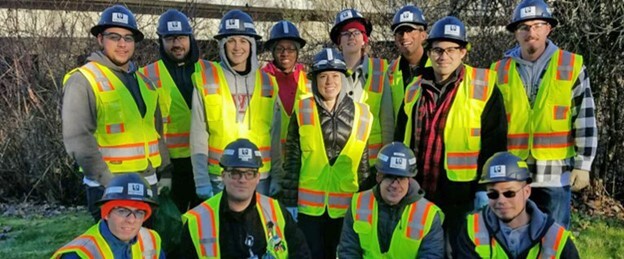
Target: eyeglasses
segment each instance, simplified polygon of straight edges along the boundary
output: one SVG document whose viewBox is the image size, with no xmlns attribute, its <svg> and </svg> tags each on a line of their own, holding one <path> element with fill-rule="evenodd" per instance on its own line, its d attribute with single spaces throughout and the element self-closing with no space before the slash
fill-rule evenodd
<svg viewBox="0 0 624 259">
<path fill-rule="evenodd" d="M 234 169 L 230 169 L 226 171 L 223 172 L 229 175 L 229 177 L 233 179 L 234 180 L 240 180 L 243 175 L 246 180 L 251 180 L 255 178 L 257 176 L 258 172 L 257 170 L 253 170 L 245 171 Z"/>
<path fill-rule="evenodd" d="M 436 58 L 442 56 L 445 52 L 448 56 L 452 56 L 458 53 L 463 48 L 459 46 L 454 46 L 456 47 L 439 48 L 441 47 L 434 47 L 430 49 L 430 55 L 432 58 Z"/>
<path fill-rule="evenodd" d="M 296 52 L 298 50 L 295 48 L 285 48 L 281 47 L 277 46 L 279 47 L 275 47 L 274 51 L 277 53 L 281 53 L 292 54 Z"/>
<path fill-rule="evenodd" d="M 361 35 L 362 33 L 362 32 L 358 30 L 353 30 L 355 31 L 344 31 L 340 33 L 341 38 L 342 37 L 345 37 L 350 38 L 351 36 L 356 37 Z"/>
<path fill-rule="evenodd" d="M 132 210 L 127 208 L 121 207 L 116 207 L 112 209 L 112 212 L 121 217 L 129 218 L 131 216 L 129 215 L 134 215 L 136 219 L 142 220 L 146 215 L 148 213 L 144 210 Z"/>
<path fill-rule="evenodd" d="M 164 41 L 168 42 L 169 43 L 174 42 L 176 40 L 180 41 L 189 39 L 189 36 L 187 35 L 172 35 L 164 37 Z"/>
<path fill-rule="evenodd" d="M 426 31 L 422 28 L 415 28 L 407 26 L 402 26 L 404 27 L 401 27 L 394 32 L 394 36 L 402 36 L 402 35 L 410 33 L 416 31 L 421 32 Z"/>
<path fill-rule="evenodd" d="M 526 24 L 521 24 L 516 27 L 516 29 L 522 32 L 528 32 L 532 29 L 538 30 L 550 24 L 546 22 L 538 22 L 530 25 Z"/>
<path fill-rule="evenodd" d="M 496 191 L 491 191 L 487 193 L 488 198 L 492 200 L 495 200 L 499 198 L 501 193 L 505 198 L 514 198 L 517 194 L 517 193 L 523 189 L 523 188 L 518 189 L 520 190 L 512 191 L 507 191 L 500 193 Z"/>
<path fill-rule="evenodd" d="M 390 180 L 390 184 L 392 184 L 396 181 L 400 183 L 405 180 L 409 178 L 407 177 L 399 176 L 387 174 L 383 174 L 383 180 Z"/>
<path fill-rule="evenodd" d="M 126 35 L 123 36 L 117 33 L 111 32 L 103 32 L 102 35 L 106 38 L 110 40 L 115 42 L 119 42 L 122 38 L 125 42 L 135 42 L 135 38 L 134 35 L 130 34 Z"/>
</svg>

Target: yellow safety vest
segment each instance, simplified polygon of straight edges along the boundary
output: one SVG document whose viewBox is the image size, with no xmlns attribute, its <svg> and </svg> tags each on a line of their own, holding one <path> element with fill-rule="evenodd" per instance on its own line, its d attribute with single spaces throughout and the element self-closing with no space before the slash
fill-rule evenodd
<svg viewBox="0 0 624 259">
<path fill-rule="evenodd" d="M 355 194 L 352 199 L 353 229 L 358 234 L 361 247 L 363 251 L 363 258 L 417 258 L 420 245 L 423 239 L 429 232 L 436 214 L 440 215 L 441 220 L 443 220 L 443 215 L 440 209 L 435 205 L 427 200 L 421 199 L 407 206 L 403 212 L 398 226 L 394 229 L 389 248 L 386 253 L 382 253 L 379 245 L 378 228 L 378 204 L 371 189 L 364 192 Z"/>
<path fill-rule="evenodd" d="M 377 155 L 383 144 L 382 141 L 382 133 L 380 120 L 381 112 L 381 103 L 385 79 L 387 67 L 387 61 L 384 59 L 372 58 L 368 58 L 367 70 L 367 78 L 363 89 L 366 94 L 362 94 L 360 102 L 368 104 L 369 107 L 374 119 L 368 143 L 368 161 L 370 166 L 374 166 L 377 159 Z"/>
<path fill-rule="evenodd" d="M 297 105 L 299 100 L 304 97 L 311 95 L 312 93 L 311 87 L 309 82 L 307 79 L 306 74 L 304 70 L 300 70 L 296 76 L 298 85 L 295 96 L 295 100 L 293 103 L 293 111 Z M 280 141 L 282 145 L 282 153 L 285 154 L 285 146 L 290 119 L 291 117 L 285 109 L 281 101 L 280 100 L 281 116 L 281 124 Z"/>
<path fill-rule="evenodd" d="M 97 126 L 94 136 L 98 144 L 99 151 L 112 174 L 146 170 L 151 162 L 152 167 L 157 167 L 161 165 L 161 158 L 158 143 L 159 135 L 156 130 L 154 116 L 158 101 L 158 93 L 153 85 L 143 74 L 136 71 L 136 75 L 142 98 L 146 107 L 146 114 L 142 117 L 130 92 L 118 77 L 108 68 L 96 62 L 90 62 L 76 70 L 82 73 L 91 85 L 96 99 L 97 121 Z M 64 81 L 65 82 L 76 69 L 66 74 Z"/>
<path fill-rule="evenodd" d="M 222 171 L 219 162 L 225 146 L 239 138 L 246 138 L 257 145 L 262 154 L 263 164 L 259 171 L 262 178 L 266 178 L 271 168 L 271 127 L 274 120 L 273 116 L 278 88 L 274 78 L 266 73 L 259 70 L 255 71 L 256 84 L 242 123 L 237 123 L 237 110 L 221 66 L 221 64 L 202 60 L 198 63 L 201 68 L 192 76 L 198 92 L 202 93 L 209 137 L 208 143 L 209 147 L 209 174 L 220 175 Z"/>
<path fill-rule="evenodd" d="M 219 228 L 220 204 L 223 193 L 221 192 L 184 214 L 182 216 L 183 223 L 187 224 L 197 254 L 199 258 L 221 258 Z M 285 220 L 278 201 L 263 195 L 256 193 L 256 208 L 260 217 L 267 241 L 267 245 L 266 252 L 276 258 L 288 258 L 288 246 L 284 235 L 285 227 Z M 269 229 L 267 225 L 271 225 L 274 227 Z M 232 240 L 226 240 L 228 243 Z"/>
<path fill-rule="evenodd" d="M 51 258 L 56 259 L 60 259 L 64 254 L 75 253 L 81 258 L 89 259 L 94 258 L 114 258 L 113 254 L 107 242 L 99 231 L 100 221 L 89 229 L 84 233 L 61 248 L 54 253 Z M 137 238 L 138 240 L 131 247 L 132 258 L 136 259 L 147 258 L 159 258 L 161 253 L 161 239 L 157 232 L 143 227 L 140 228 Z"/>
<path fill-rule="evenodd" d="M 477 162 L 481 146 L 481 115 L 493 91 L 495 83 L 494 77 L 496 76 L 493 70 L 474 68 L 464 64 L 465 68 L 464 78 L 459 86 L 454 100 L 449 111 L 444 132 L 444 139 L 445 162 L 444 166 L 449 180 L 457 182 L 475 181 L 477 174 Z M 422 78 L 418 77 L 408 88 L 405 98 L 405 112 L 408 118 L 405 134 L 404 143 L 409 146 L 411 141 L 414 120 L 413 115 L 413 109 L 421 94 L 421 86 Z"/>
<path fill-rule="evenodd" d="M 491 237 L 483 220 L 483 216 L 482 211 L 478 213 L 472 214 L 467 217 L 467 229 L 469 237 L 475 245 L 475 250 L 481 258 L 509 258 L 508 254 L 505 251 L 495 238 Z M 539 244 L 537 244 L 530 249 L 527 258 L 542 258 L 546 259 L 556 258 L 560 258 L 562 252 L 566 243 L 570 237 L 570 232 L 555 222 L 549 228 Z"/>
<path fill-rule="evenodd" d="M 401 57 L 400 55 L 397 59 L 393 60 L 388 70 L 388 76 L 391 87 L 392 97 L 393 103 L 393 107 L 395 118 L 398 118 L 398 115 L 400 107 L 403 102 L 405 93 L 405 88 L 403 80 L 402 72 L 399 67 Z M 431 60 L 428 58 L 426 62 L 425 67 L 431 67 Z M 414 82 L 418 77 L 414 77 L 410 83 Z"/>
<path fill-rule="evenodd" d="M 154 83 L 159 93 L 159 102 L 163 120 L 163 128 L 166 145 L 172 158 L 183 158 L 190 157 L 189 138 L 190 134 L 191 110 L 188 106 L 182 94 L 179 90 L 167 69 L 163 61 L 159 60 L 142 68 L 142 72 Z M 196 70 L 198 66 L 196 63 Z"/>
<path fill-rule="evenodd" d="M 323 215 L 327 207 L 330 218 L 336 218 L 344 217 L 352 196 L 358 189 L 358 167 L 371 130 L 372 116 L 366 104 L 355 102 L 355 112 L 350 137 L 332 166 L 328 161 L 317 108 L 314 97 L 310 97 L 300 100 L 298 107 L 295 110 L 299 127 L 301 158 L 301 165 L 298 194 L 298 212 L 308 215 L 317 216 Z M 352 101 L 346 99 L 342 101 Z"/>
<path fill-rule="evenodd" d="M 562 50 L 558 50 L 554 53 L 542 79 L 533 107 L 531 107 L 522 81 L 516 68 L 516 62 L 511 58 L 505 58 L 493 64 L 491 68 L 497 71 L 498 86 L 503 96 L 508 120 L 508 150 L 514 154 L 524 159 L 529 156 L 529 151 L 537 160 L 559 160 L 572 157 L 576 154 L 573 137 L 571 112 L 573 95 L 572 89 L 583 65 L 583 60 L 582 56 Z"/>
</svg>

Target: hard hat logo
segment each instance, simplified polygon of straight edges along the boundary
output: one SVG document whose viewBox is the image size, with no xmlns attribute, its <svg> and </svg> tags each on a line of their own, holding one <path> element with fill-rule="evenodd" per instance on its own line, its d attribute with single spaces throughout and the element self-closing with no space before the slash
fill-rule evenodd
<svg viewBox="0 0 624 259">
<path fill-rule="evenodd" d="M 134 195 L 143 196 L 144 191 L 144 187 L 142 184 L 138 183 L 128 183 L 128 194 L 130 195 Z"/>
<path fill-rule="evenodd" d="M 522 9 L 520 14 L 521 18 L 531 17 L 532 16 L 536 16 L 537 14 L 536 7 L 534 6 L 529 6 Z"/>
<path fill-rule="evenodd" d="M 391 157 L 390 166 L 392 168 L 400 169 L 402 170 L 406 170 L 407 168 L 407 166 L 406 159 L 405 159 L 401 157 Z"/>
<path fill-rule="evenodd" d="M 117 22 L 121 23 L 128 24 L 128 15 L 127 15 L 123 13 L 112 13 L 112 20 L 113 22 Z"/>
<path fill-rule="evenodd" d="M 414 20 L 414 16 L 412 12 L 406 11 L 407 12 L 403 12 L 400 16 L 400 22 L 409 22 Z"/>
<path fill-rule="evenodd" d="M 239 154 L 238 155 L 240 160 L 244 161 L 248 161 L 252 159 L 252 153 L 253 153 L 251 149 L 247 148 L 241 148 L 237 151 L 239 151 Z"/>
<path fill-rule="evenodd" d="M 228 19 L 225 23 L 225 29 L 239 29 L 240 27 L 240 20 L 236 19 Z"/>
<path fill-rule="evenodd" d="M 345 10 L 347 11 L 343 11 L 340 15 L 340 20 L 341 22 L 347 19 L 353 18 L 353 15 L 350 10 Z"/>
<path fill-rule="evenodd" d="M 494 165 L 496 166 L 491 166 L 489 171 L 490 177 L 490 178 L 505 177 L 506 177 L 506 166 L 504 165 Z"/>
<path fill-rule="evenodd" d="M 460 37 L 461 35 L 461 28 L 460 30 L 459 26 L 453 25 L 445 25 L 444 33 L 445 35 L 454 36 Z"/>
<path fill-rule="evenodd" d="M 168 24 L 167 25 L 168 31 L 172 32 L 175 31 L 179 32 L 182 31 L 182 25 L 180 21 L 170 21 L 166 23 Z"/>
</svg>

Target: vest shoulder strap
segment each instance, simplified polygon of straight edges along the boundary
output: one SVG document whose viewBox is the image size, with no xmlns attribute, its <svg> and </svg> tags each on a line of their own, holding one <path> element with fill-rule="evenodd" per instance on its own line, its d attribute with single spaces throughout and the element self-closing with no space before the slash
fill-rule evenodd
<svg viewBox="0 0 624 259">
<path fill-rule="evenodd" d="M 562 250 L 569 235 L 568 234 L 564 227 L 554 222 L 549 228 L 545 235 L 542 239 L 542 247 L 541 252 L 542 256 L 539 258 L 554 258 L 557 256 L 558 252 Z"/>
<path fill-rule="evenodd" d="M 511 65 L 512 59 L 513 58 L 508 57 L 506 57 L 495 63 L 496 64 L 492 67 L 496 70 L 497 74 L 497 81 L 498 85 L 508 84 L 509 80 L 509 70 Z"/>
<path fill-rule="evenodd" d="M 419 76 L 416 80 L 412 80 L 414 81 L 408 86 L 406 95 L 405 96 L 405 103 L 409 103 L 413 102 L 417 95 L 417 93 L 420 89 L 421 82 L 422 80 L 422 76 Z"/>
<path fill-rule="evenodd" d="M 203 92 L 203 95 L 216 94 L 220 93 L 218 70 L 217 66 L 212 62 L 205 60 L 201 60 L 197 63 L 199 63 L 201 71 L 199 71 L 200 79 L 198 83 L 200 88 Z"/>
<path fill-rule="evenodd" d="M 369 58 L 369 65 L 372 65 L 372 69 L 368 71 L 372 72 L 373 73 L 368 76 L 372 79 L 370 86 L 369 91 L 377 93 L 379 93 L 383 92 L 384 82 L 384 74 L 386 66 L 387 61 L 385 59 L 373 58 Z"/>
<path fill-rule="evenodd" d="M 138 239 L 139 239 L 141 243 L 140 244 L 141 251 L 144 258 L 151 258 L 155 256 L 158 256 L 158 246 L 159 246 L 156 232 L 153 231 L 143 227 L 140 228 Z"/>
<path fill-rule="evenodd" d="M 582 65 L 582 56 L 578 55 L 574 53 L 559 49 L 558 52 L 557 67 L 556 80 L 563 80 L 567 81 L 574 80 L 574 71 L 576 62 L 581 62 L 580 65 Z"/>
<path fill-rule="evenodd" d="M 371 118 L 371 114 L 369 110 L 369 106 L 363 103 L 355 102 L 356 108 L 360 108 L 360 115 L 359 120 L 355 123 L 358 127 L 356 135 L 357 140 L 362 141 L 366 141 L 370 132 L 370 125 L 372 121 Z"/>
<path fill-rule="evenodd" d="M 162 88 L 162 84 L 160 72 L 160 65 L 163 61 L 157 61 L 146 66 L 141 70 L 144 75 L 153 83 L 156 88 Z"/>
<path fill-rule="evenodd" d="M 361 193 L 357 193 L 353 200 L 354 200 L 356 205 L 354 212 L 354 218 L 353 216 L 354 221 L 358 221 L 365 222 L 372 225 L 373 217 L 373 212 L 375 200 L 374 193 L 370 190 Z"/>
<path fill-rule="evenodd" d="M 313 97 L 308 97 L 310 98 L 305 98 L 298 102 L 298 122 L 300 126 L 307 125 L 309 125 L 314 126 L 315 124 L 315 101 Z"/>
<path fill-rule="evenodd" d="M 270 98 L 274 96 L 275 86 L 273 77 L 267 73 L 263 71 L 258 70 L 261 78 L 261 85 L 262 93 L 261 91 L 262 97 L 266 97 Z"/>
<path fill-rule="evenodd" d="M 466 67 L 466 72 L 471 74 L 472 79 L 471 84 L 472 92 L 471 90 L 470 97 L 473 99 L 484 101 L 486 101 L 488 97 L 488 91 L 491 91 L 491 89 L 488 89 L 489 85 L 490 77 L 489 79 L 490 73 L 489 69 L 476 68 L 472 68 Z"/>
</svg>

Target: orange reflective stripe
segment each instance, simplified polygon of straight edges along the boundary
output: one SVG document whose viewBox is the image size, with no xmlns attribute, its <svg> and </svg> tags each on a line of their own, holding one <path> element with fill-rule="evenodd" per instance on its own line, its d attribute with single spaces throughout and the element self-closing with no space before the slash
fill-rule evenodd
<svg viewBox="0 0 624 259">
<path fill-rule="evenodd" d="M 308 99 L 304 99 L 299 102 L 299 121 L 301 125 L 309 125 L 314 126 L 314 100 L 310 98 L 306 98 Z"/>
<path fill-rule="evenodd" d="M 214 164 L 218 165 L 223 152 L 224 151 L 213 147 L 210 147 L 209 145 L 209 157 L 208 159 L 210 164 Z"/>
<path fill-rule="evenodd" d="M 472 82 L 472 93 L 471 98 L 484 101 L 487 99 L 489 72 L 487 69 L 480 69 L 476 68 L 473 69 Z"/>
<path fill-rule="evenodd" d="M 353 193 L 329 193 L 328 196 L 328 208 L 346 209 L 349 207 Z"/>
<path fill-rule="evenodd" d="M 152 156 L 159 155 L 159 150 L 158 141 L 152 141 L 154 142 L 149 142 L 148 144 L 149 156 Z"/>
<path fill-rule="evenodd" d="M 480 128 L 471 128 L 471 136 L 476 137 L 480 136 Z"/>
<path fill-rule="evenodd" d="M 150 90 L 156 90 L 156 89 L 152 81 L 143 74 L 141 73 L 135 73 L 138 74 L 141 79 L 145 84 L 146 87 Z"/>
<path fill-rule="evenodd" d="M 539 257 L 542 258 L 556 258 L 557 252 L 559 249 L 560 243 L 565 230 L 563 227 L 556 224 L 553 224 L 548 230 L 546 234 L 542 239 L 542 250 Z"/>
<path fill-rule="evenodd" d="M 374 144 L 370 144 L 369 142 L 368 149 L 369 155 L 369 159 L 376 159 L 378 155 L 380 148 L 381 150 L 382 144 L 383 143 Z"/>
<path fill-rule="evenodd" d="M 372 75 L 368 75 L 371 77 L 371 83 L 369 87 L 369 91 L 377 93 L 381 93 L 383 90 L 383 60 L 381 59 L 377 59 L 371 58 L 369 64 L 370 65 L 372 65 Z"/>
<path fill-rule="evenodd" d="M 260 153 L 261 151 L 262 160 L 264 163 L 272 161 L 271 160 L 271 147 L 269 146 L 263 146 L 259 147 L 259 149 Z"/>
<path fill-rule="evenodd" d="M 528 148 L 529 138 L 529 134 L 522 133 L 520 134 L 508 134 L 507 143 L 507 147 L 509 150 L 516 149 L 524 149 Z"/>
<path fill-rule="evenodd" d="M 475 152 L 447 152 L 447 164 L 449 169 L 477 169 L 477 162 L 479 151 Z"/>
<path fill-rule="evenodd" d="M 411 208 L 409 214 L 406 232 L 406 236 L 411 239 L 418 240 L 422 239 L 424 236 L 424 232 L 427 218 L 433 203 L 427 202 L 421 200 L 415 204 L 410 205 Z"/>
<path fill-rule="evenodd" d="M 267 212 L 264 208 L 270 208 L 269 213 L 270 211 L 269 215 L 266 215 L 265 214 L 265 218 L 268 216 L 269 219 L 273 222 L 273 226 L 275 227 L 278 237 L 279 237 L 283 240 L 285 240 L 283 234 L 282 236 L 282 231 L 279 226 L 278 221 L 277 213 L 275 207 L 275 203 L 271 201 L 269 197 L 256 193 L 256 200 L 260 205 L 261 210 L 264 214 L 265 213 Z"/>
<path fill-rule="evenodd" d="M 165 117 L 162 118 L 163 122 L 164 123 L 168 123 L 166 124 L 171 123 L 171 117 L 169 116 Z"/>
<path fill-rule="evenodd" d="M 110 81 L 104 74 L 102 70 L 94 63 L 96 62 L 89 62 L 84 66 L 85 70 L 83 71 L 86 71 L 94 78 L 99 90 L 102 92 L 110 91 L 115 90 L 115 89 L 113 85 Z"/>
<path fill-rule="evenodd" d="M 104 254 L 100 247 L 98 246 L 94 236 L 88 235 L 83 235 L 73 240 L 67 245 L 62 249 L 64 250 L 75 249 L 80 250 L 89 256 L 89 258 L 104 258 Z"/>
<path fill-rule="evenodd" d="M 509 79 L 509 70 L 511 63 L 511 58 L 506 58 L 502 60 L 497 62 L 496 71 L 497 69 L 498 83 L 499 85 L 506 84 L 508 83 Z"/>
<path fill-rule="evenodd" d="M 190 138 L 190 133 L 178 133 L 174 134 L 172 133 L 168 133 L 166 134 L 165 135 L 165 140 L 168 148 L 187 147 L 189 146 Z"/>
<path fill-rule="evenodd" d="M 144 71 L 144 75 L 151 80 L 151 82 L 155 84 L 157 88 L 162 88 L 162 81 L 160 78 L 160 72 L 158 64 L 158 62 L 148 65 Z"/>
<path fill-rule="evenodd" d="M 217 257 L 217 233 L 214 210 L 205 202 L 188 212 L 196 218 L 199 240 L 200 247 L 201 253 L 200 257 L 207 257 L 205 256 L 213 257 Z"/>
<path fill-rule="evenodd" d="M 406 95 L 405 98 L 405 103 L 413 102 L 415 97 L 416 97 L 417 92 L 420 87 L 421 79 L 421 77 L 419 77 L 415 82 L 408 86 L 408 90 Z"/>
<path fill-rule="evenodd" d="M 203 73 L 201 74 L 202 76 L 202 82 L 204 95 L 213 94 L 220 94 L 218 73 L 215 66 L 211 65 L 208 61 L 203 61 L 199 64 L 202 68 Z M 210 66 L 210 69 L 206 69 L 206 65 Z"/>
<path fill-rule="evenodd" d="M 534 133 L 533 138 L 533 148 L 554 148 L 567 147 L 573 145 L 573 139 L 570 132 L 557 132 L 553 133 Z"/>
<path fill-rule="evenodd" d="M 390 73 L 388 73 L 389 81 L 392 83 L 394 79 L 394 73 L 396 72 L 399 62 L 398 62 L 400 57 L 392 61 L 391 65 L 390 66 L 390 70 L 389 68 Z"/>
<path fill-rule="evenodd" d="M 569 111 L 569 107 L 565 106 L 554 106 L 553 109 L 553 119 L 556 120 L 563 120 L 567 119 L 567 116 Z"/>
<path fill-rule="evenodd" d="M 358 127 L 356 135 L 356 138 L 361 141 L 366 141 L 367 136 L 366 133 L 369 132 L 369 122 L 371 119 L 371 115 L 368 111 L 368 109 L 366 105 L 361 103 L 356 103 L 360 108 L 360 116 L 358 124 L 357 122 Z"/>
<path fill-rule="evenodd" d="M 571 53 L 560 49 L 559 52 L 559 56 L 557 69 L 556 78 L 558 80 L 572 80 L 574 65 L 575 56 Z"/>
<path fill-rule="evenodd" d="M 148 251 L 152 253 L 155 253 L 156 247 L 156 240 L 152 233 L 148 230 L 145 228 L 141 228 L 139 234 L 138 242 L 140 246 L 140 249 L 142 253 L 144 258 L 150 256 L 150 254 L 146 254 Z M 151 258 L 157 258 L 155 254 L 151 254 Z"/>
<path fill-rule="evenodd" d="M 262 91 L 261 93 L 263 97 L 272 97 L 274 93 L 274 88 L 271 82 L 270 76 L 266 73 L 262 72 L 259 72 L 261 76 L 261 81 Z"/>
<path fill-rule="evenodd" d="M 372 192 L 368 191 L 366 192 L 360 193 L 357 200 L 356 215 L 355 220 L 358 221 L 365 221 L 369 223 L 370 224 L 372 224 L 372 217 L 374 204 L 375 200 Z"/>
<path fill-rule="evenodd" d="M 325 203 L 324 204 L 325 198 L 324 192 L 319 191 L 315 191 L 301 188 L 299 188 L 298 197 L 298 204 L 302 206 L 323 207 L 324 207 Z"/>
<path fill-rule="evenodd" d="M 119 123 L 117 124 L 112 124 L 106 125 L 106 133 L 111 134 L 118 133 L 122 133 L 125 131 L 123 123 Z"/>
<path fill-rule="evenodd" d="M 489 239 L 489 235 L 486 228 L 485 224 L 481 218 L 483 217 L 482 213 L 480 212 L 478 213 L 473 215 L 474 221 L 474 227 L 473 231 L 474 231 L 475 238 L 473 241 L 475 245 L 476 246 L 489 244 L 488 239 Z"/>
<path fill-rule="evenodd" d="M 131 160 L 145 158 L 145 148 L 143 143 L 137 143 L 133 144 L 128 144 L 113 146 L 100 146 L 99 150 L 102 156 L 105 161 L 118 160 Z M 153 141 L 148 144 L 149 155 L 152 156 L 160 154 L 159 153 L 158 141 Z"/>
</svg>

